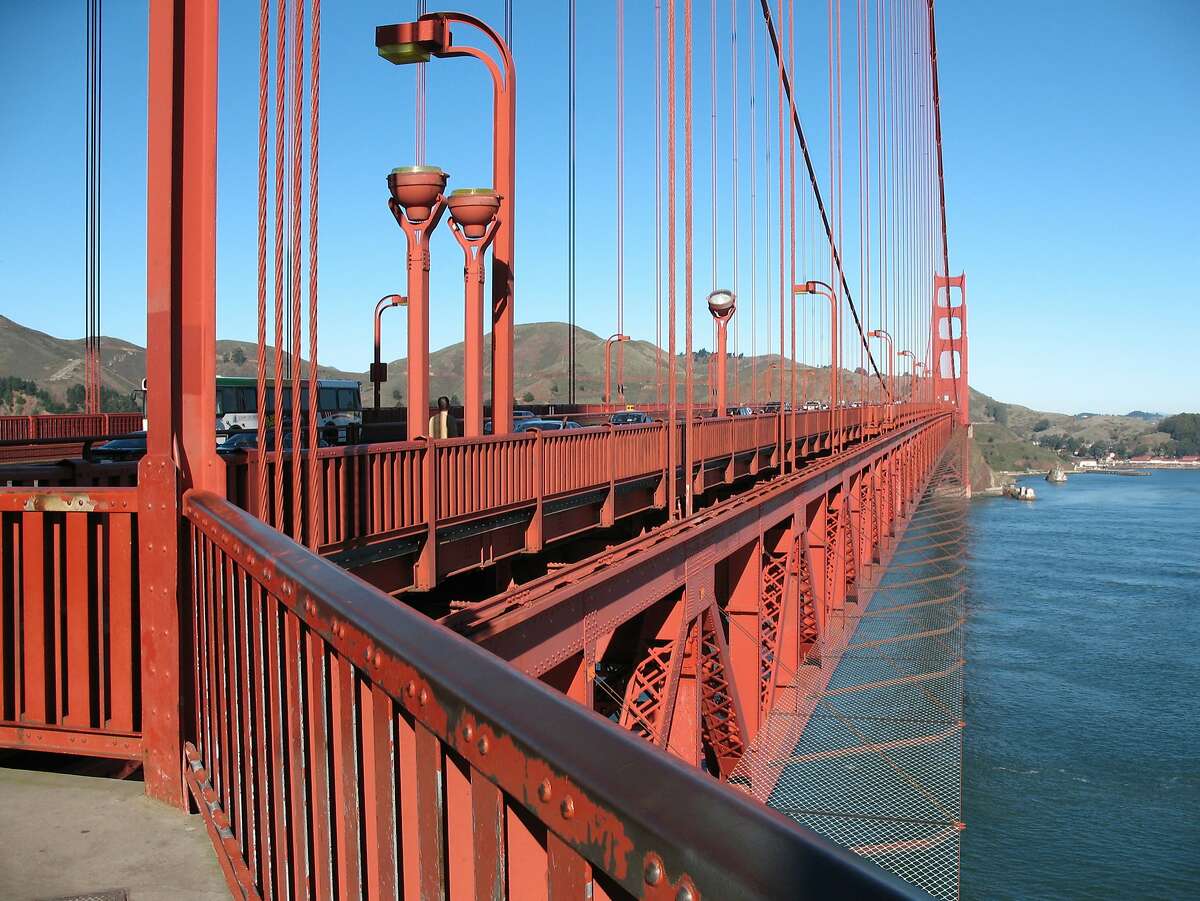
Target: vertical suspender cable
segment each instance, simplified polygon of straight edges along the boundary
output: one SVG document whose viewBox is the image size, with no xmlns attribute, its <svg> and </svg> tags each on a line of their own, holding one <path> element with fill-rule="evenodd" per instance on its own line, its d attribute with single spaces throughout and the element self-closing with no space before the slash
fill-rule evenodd
<svg viewBox="0 0 1200 901">
<path fill-rule="evenodd" d="M 790 324 L 790 353 L 789 368 L 791 413 L 787 417 L 791 424 L 793 437 L 791 460 L 794 467 L 797 450 L 795 438 L 796 392 L 796 306 L 793 288 L 797 278 L 796 259 L 795 184 L 795 131 L 788 128 L 788 191 L 789 255 L 790 265 L 788 282 L 781 296 L 789 306 Z M 795 80 L 795 53 L 796 33 L 795 0 L 788 0 L 789 67 L 793 84 Z"/>
<path fill-rule="evenodd" d="M 302 204 L 303 178 L 303 140 L 304 0 L 296 0 L 292 48 L 293 62 L 292 72 L 291 129 L 292 150 L 291 159 L 291 236 L 290 240 L 291 260 L 291 352 L 292 412 L 290 433 L 292 437 L 292 536 L 302 542 L 303 509 L 301 476 L 302 446 L 301 274 Z"/>
<path fill-rule="evenodd" d="M 716 51 L 716 35 L 717 17 L 716 0 L 710 0 L 709 36 L 710 40 L 710 185 L 711 290 L 717 290 L 719 277 L 718 258 L 718 204 L 717 200 L 718 186 L 718 159 L 717 154 L 718 136 L 717 88 L 718 66 Z M 718 393 L 712 378 L 707 380 L 710 398 L 714 407 Z M 712 318 L 712 346 L 715 352 L 717 327 L 716 320 Z M 715 377 L 715 367 L 710 367 L 708 371 Z M 717 416 L 723 416 L 725 411 L 717 409 Z"/>
<path fill-rule="evenodd" d="M 283 405 L 284 281 L 284 189 L 286 92 L 285 88 L 287 68 L 286 48 L 287 36 L 286 0 L 278 0 L 276 31 L 274 183 L 275 194 L 274 217 L 274 317 L 273 414 L 270 432 L 265 432 L 263 423 L 259 423 L 259 437 L 275 435 L 271 454 L 274 473 L 274 489 L 275 507 L 273 513 L 273 523 L 281 531 L 285 525 L 283 499 L 283 441 L 282 437 Z M 261 459 L 265 464 L 270 441 L 260 440 L 258 451 Z"/>
<path fill-rule="evenodd" d="M 577 403 L 576 394 L 576 157 L 576 0 L 570 0 L 568 14 L 569 46 L 568 125 L 568 304 L 568 397 L 570 405 Z"/>
<path fill-rule="evenodd" d="M 270 33 L 270 0 L 260 0 L 259 36 L 258 154 L 257 211 L 257 337 L 256 372 L 256 412 L 260 435 L 265 435 L 266 411 L 266 378 L 267 266 L 266 261 L 267 239 L 267 155 L 269 51 Z M 269 521 L 268 474 L 264 443 L 260 441 L 255 466 L 257 497 L 257 514 L 265 521 Z"/>
<path fill-rule="evenodd" d="M 777 72 L 778 192 L 778 277 L 779 293 L 778 320 L 779 324 L 778 433 L 778 462 L 782 472 L 786 440 L 784 406 L 786 396 L 785 385 L 785 306 L 787 289 L 785 267 L 785 156 L 784 117 L 784 61 L 786 52 L 781 41 L 780 51 L 776 54 Z M 780 0 L 780 21 L 786 24 L 784 0 Z"/>
<path fill-rule="evenodd" d="M 625 335 L 624 315 L 624 86 L 624 0 L 617 0 L 616 40 L 616 65 L 617 87 L 616 107 L 617 213 L 617 282 L 618 332 Z M 617 392 L 623 402 L 625 401 L 624 362 L 624 342 L 617 342 Z"/>
<path fill-rule="evenodd" d="M 758 366 L 757 353 L 757 278 L 758 270 L 757 247 L 757 112 L 757 73 L 755 55 L 757 39 L 755 30 L 751 27 L 749 31 L 749 65 L 750 175 L 750 255 L 751 259 L 750 280 L 751 381 L 750 388 L 750 401 L 756 405 L 759 401 L 757 370 Z"/>
<path fill-rule="evenodd" d="M 414 118 L 415 162 L 419 166 L 425 164 L 426 148 L 426 137 L 427 79 L 428 75 L 426 62 L 416 63 L 415 82 Z M 419 19 L 427 12 L 427 0 L 416 0 L 415 18 Z"/>
<path fill-rule="evenodd" d="M 321 540 L 319 527 L 322 511 L 322 493 L 320 489 L 321 465 L 318 455 L 317 427 L 319 394 L 318 379 L 318 208 L 320 61 L 321 0 L 311 0 L 309 148 L 308 292 L 309 368 L 308 391 L 308 487 L 307 498 L 308 524 L 308 546 L 315 551 Z"/>
<path fill-rule="evenodd" d="M 101 413 L 102 379 L 100 353 L 100 231 L 102 86 L 102 0 L 88 0 L 86 16 L 85 118 L 85 309 L 84 362 L 84 407 L 87 414 Z"/>
<path fill-rule="evenodd" d="M 662 356 L 662 242 L 662 125 L 661 6 L 661 0 L 656 0 L 655 5 L 655 267 L 656 333 L 655 346 L 655 403 L 661 407 L 663 403 Z"/>
<path fill-rule="evenodd" d="M 684 73 L 684 101 L 685 209 L 684 224 L 685 236 L 685 349 L 686 354 L 685 441 L 685 515 L 690 516 L 693 511 L 693 484 L 692 462 L 694 451 L 693 433 L 694 375 L 693 344 L 693 292 L 694 272 L 693 225 L 694 209 L 693 168 L 693 0 L 685 0 L 684 47 L 685 58 Z"/>
<path fill-rule="evenodd" d="M 730 0 L 731 62 L 731 149 L 732 207 L 731 240 L 732 266 L 731 289 L 736 298 L 738 290 L 739 263 L 738 252 L 738 223 L 740 215 L 739 192 L 739 145 L 740 141 L 738 111 L 738 71 L 739 61 L 737 35 L 737 0 Z M 733 326 L 733 348 L 731 352 L 733 373 L 733 404 L 741 404 L 740 387 L 740 337 L 739 318 L 735 312 Z"/>
<path fill-rule="evenodd" d="M 668 463 L 667 472 L 668 505 L 670 518 L 678 518 L 676 478 L 678 456 L 677 389 L 676 318 L 675 306 L 677 269 L 676 252 L 676 196 L 675 177 L 676 153 L 675 16 L 675 0 L 667 0 L 667 37 L 668 55 L 667 70 L 668 98 L 668 134 L 667 138 L 668 192 L 668 370 L 667 395 L 668 399 L 667 434 Z"/>
</svg>

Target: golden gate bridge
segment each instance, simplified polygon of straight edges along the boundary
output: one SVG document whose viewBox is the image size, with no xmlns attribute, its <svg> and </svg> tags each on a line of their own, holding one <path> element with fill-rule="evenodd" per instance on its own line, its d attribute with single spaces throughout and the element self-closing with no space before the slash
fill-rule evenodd
<svg viewBox="0 0 1200 901">
<path fill-rule="evenodd" d="M 383 62 L 417 67 L 413 164 L 381 174 L 380 193 L 400 230 L 408 284 L 375 308 L 374 398 L 388 375 L 378 353 L 380 313 L 397 305 L 408 317 L 405 409 L 367 409 L 354 442 L 325 446 L 319 426 L 318 231 L 322 6 L 318 0 L 259 2 L 257 171 L 257 422 L 274 440 L 222 455 L 214 440 L 218 3 L 214 0 L 151 0 L 148 26 L 147 329 L 146 454 L 136 463 L 89 463 L 83 446 L 140 427 L 141 417 L 101 412 L 98 179 L 88 176 L 87 413 L 0 418 L 0 586 L 3 590 L 0 746 L 139 761 L 148 796 L 202 816 L 232 892 L 240 897 L 743 898 L 828 894 L 957 897 L 961 775 L 963 572 L 967 374 L 965 278 L 949 274 L 933 0 L 838 0 L 800 12 L 825 19 L 824 42 L 800 26 L 794 0 L 697 4 L 691 0 L 567 9 L 571 133 L 569 348 L 575 364 L 576 32 L 596 15 L 655 29 L 656 376 L 645 422 L 613 424 L 610 414 L 624 410 L 624 40 L 616 48 L 615 333 L 607 344 L 603 403 L 560 405 L 582 428 L 515 430 L 513 358 L 521 267 L 515 258 L 518 58 L 511 54 L 512 4 L 499 29 L 467 13 L 433 12 L 377 27 L 374 50 Z M 425 157 L 425 66 L 483 65 L 493 83 L 491 107 L 456 112 L 491 126 L 492 185 L 461 189 Z M 461 436 L 440 437 L 429 391 L 430 270 L 459 264 L 442 222 L 463 255 L 464 344 Z M 747 316 L 772 323 L 777 357 L 746 382 L 726 362 Z M 826 53 L 828 122 L 805 121 L 796 98 L 798 54 Z M 695 212 L 710 204 L 712 290 L 697 289 Z M 716 349 L 710 373 L 696 374 L 695 310 L 710 312 Z M 694 164 L 698 113 L 709 120 L 708 196 Z M 99 161 L 98 93 L 88 82 L 89 161 Z M 99 12 L 89 16 L 89 78 L 99 80 Z M 710 66 L 709 99 L 695 96 L 697 60 Z M 828 160 L 819 160 L 810 135 L 823 127 Z M 717 283 L 718 261 L 730 260 L 731 283 Z"/>
</svg>

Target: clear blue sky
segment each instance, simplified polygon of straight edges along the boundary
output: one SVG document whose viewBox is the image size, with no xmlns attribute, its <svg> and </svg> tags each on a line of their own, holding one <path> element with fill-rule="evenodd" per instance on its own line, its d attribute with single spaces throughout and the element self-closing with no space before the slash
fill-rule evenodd
<svg viewBox="0 0 1200 901">
<path fill-rule="evenodd" d="M 1200 185 L 1195 166 L 1200 129 L 1200 5 L 1188 0 L 1150 2 L 939 4 L 938 17 L 951 265 L 969 278 L 972 384 L 1004 400 L 1063 411 L 1175 410 L 1200 407 L 1200 375 L 1184 350 L 1200 343 Z M 82 333 L 83 3 L 3 3 L 0 12 L 6 51 L 0 59 L 0 164 L 6 177 L 0 220 L 0 314 L 66 338 Z M 323 362 L 361 371 L 369 360 L 373 301 L 403 287 L 403 242 L 386 209 L 385 175 L 393 166 L 412 162 L 412 74 L 374 57 L 373 26 L 402 18 L 411 3 L 358 2 L 327 6 L 323 38 L 321 178 L 321 355 Z M 518 64 L 518 322 L 566 319 L 566 4 L 557 0 L 515 0 L 515 45 Z M 144 341 L 145 2 L 105 3 L 103 322 L 106 334 Z M 225 2 L 222 11 L 219 195 L 219 335 L 253 336 L 257 4 Z M 613 20 L 608 3 L 579 0 L 579 206 L 597 213 L 580 224 L 579 317 L 582 326 L 605 335 L 614 331 Z M 626 0 L 626 330 L 640 338 L 654 338 L 653 6 L 648 0 Z M 490 95 L 482 68 L 467 60 L 446 60 L 430 66 L 429 159 L 451 172 L 452 186 L 487 185 Z M 825 158 L 824 4 L 802 4 L 799 103 L 819 165 Z M 434 242 L 433 346 L 462 339 L 461 257 L 448 232 Z M 697 71 L 697 298 L 712 286 L 709 256 L 707 70 Z M 748 137 L 742 126 L 740 294 L 748 294 Z M 730 191 L 728 94 L 720 87 L 720 194 Z M 720 0 L 717 29 L 722 83 L 728 80 L 729 2 Z M 708 59 L 708 4 L 697 0 L 697 60 Z M 403 316 L 386 326 L 385 358 L 403 355 Z M 499 24 L 501 0 L 462 1 L 461 6 Z M 483 112 L 467 124 L 448 115 L 459 97 Z M 697 306 L 697 345 L 711 344 L 706 317 Z M 742 66 L 746 67 L 748 3 L 741 0 Z M 748 310 L 742 302 L 742 350 L 750 351 Z M 731 281 L 728 253 L 721 251 L 718 282 Z M 809 234 L 800 258 L 819 259 Z M 760 315 L 759 352 L 769 338 Z M 765 65 L 760 25 L 757 66 Z M 768 223 L 760 209 L 760 248 Z"/>
</svg>

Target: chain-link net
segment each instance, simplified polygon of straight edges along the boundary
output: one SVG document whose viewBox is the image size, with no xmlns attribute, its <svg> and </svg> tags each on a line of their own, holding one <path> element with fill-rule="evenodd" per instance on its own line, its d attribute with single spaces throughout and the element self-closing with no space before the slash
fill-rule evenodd
<svg viewBox="0 0 1200 901">
<path fill-rule="evenodd" d="M 962 480 L 961 450 L 956 441 L 938 466 L 886 568 L 871 566 L 858 585 L 858 605 L 848 605 L 843 621 L 829 624 L 808 664 L 784 675 L 770 712 L 730 780 L 774 808 L 940 898 L 957 899 L 961 805 L 964 589 L 962 555 L 965 538 L 967 502 Z"/>
</svg>

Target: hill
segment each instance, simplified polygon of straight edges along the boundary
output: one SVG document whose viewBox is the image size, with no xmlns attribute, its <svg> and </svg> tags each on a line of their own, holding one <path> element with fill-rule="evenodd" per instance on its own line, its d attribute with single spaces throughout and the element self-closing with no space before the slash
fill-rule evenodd
<svg viewBox="0 0 1200 901">
<path fill-rule="evenodd" d="M 56 404 L 69 407 L 68 392 L 83 381 L 83 341 L 57 338 L 0 316 L 0 374 L 32 382 Z M 565 403 L 568 395 L 567 324 L 547 322 L 517 325 L 515 348 L 515 400 Z M 145 376 L 145 349 L 124 339 L 102 338 L 101 351 L 105 388 L 127 398 Z M 656 348 L 652 342 L 632 341 L 620 345 L 624 358 L 625 396 L 630 403 L 652 403 L 656 396 Z M 577 402 L 600 402 L 604 383 L 604 340 L 593 332 L 577 329 Z M 766 400 L 778 400 L 780 375 L 778 354 L 766 354 L 753 358 L 744 356 L 730 360 L 730 375 L 747 395 L 755 373 L 761 387 L 758 395 Z M 431 394 L 462 398 L 464 345 L 460 342 L 430 353 Z M 220 340 L 216 342 L 217 374 L 251 377 L 257 373 L 256 345 L 248 341 Z M 829 368 L 797 367 L 797 391 L 811 398 L 828 399 Z M 391 360 L 381 397 L 387 407 L 403 403 L 407 372 L 407 359 Z M 699 402 L 708 397 L 708 350 L 698 349 L 694 361 L 694 399 Z M 318 365 L 321 377 L 355 379 L 364 383 L 364 400 L 371 396 L 367 372 L 346 371 Z M 843 375 L 845 397 L 858 398 L 863 376 L 848 371 Z M 677 383 L 682 394 L 686 377 L 683 353 L 677 357 Z M 273 347 L 266 347 L 268 375 L 274 371 Z M 790 393 L 790 369 L 784 364 L 785 393 Z M 485 380 L 490 379 L 490 356 L 485 356 Z M 666 379 L 667 355 L 662 352 L 663 375 Z M 613 348 L 614 383 L 618 350 Z M 490 335 L 485 337 L 485 348 L 490 346 Z"/>
</svg>

